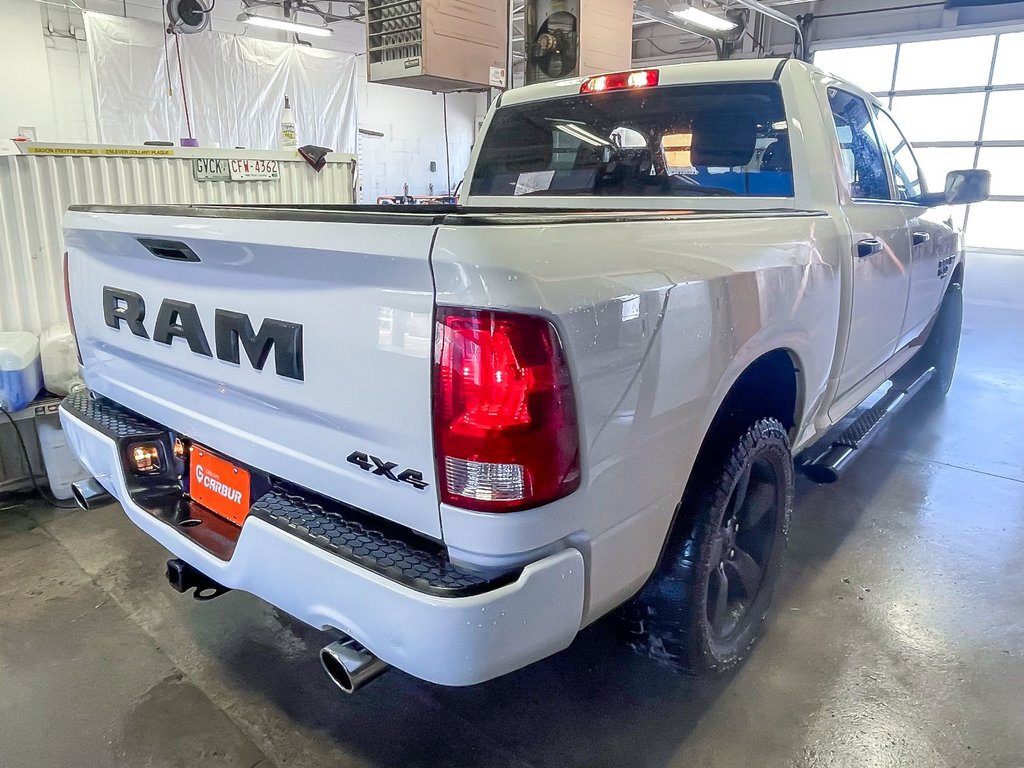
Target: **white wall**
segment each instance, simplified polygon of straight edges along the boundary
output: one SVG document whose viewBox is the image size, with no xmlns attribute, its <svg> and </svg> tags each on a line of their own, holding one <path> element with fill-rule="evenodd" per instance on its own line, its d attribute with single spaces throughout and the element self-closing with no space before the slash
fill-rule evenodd
<svg viewBox="0 0 1024 768">
<path fill-rule="evenodd" d="M 54 34 L 43 34 L 49 73 L 49 87 L 54 113 L 54 136 L 41 136 L 38 138 L 67 142 L 94 143 L 98 140 L 87 46 L 85 41 L 56 29 Z M 40 92 L 46 92 L 45 87 L 40 87 Z"/>
<path fill-rule="evenodd" d="M 465 173 L 475 133 L 475 119 L 480 96 L 476 94 L 450 94 L 446 97 L 430 92 L 361 81 L 360 128 L 385 134 L 381 139 L 364 134 L 359 137 L 364 186 L 360 201 L 372 202 L 380 195 L 402 194 L 406 182 L 411 195 L 443 194 L 448 192 L 449 175 L 445 171 L 444 99 L 447 101 L 448 133 L 448 149 L 450 157 L 450 181 L 453 189 Z M 435 171 L 430 170 L 430 162 L 435 163 Z"/>
<path fill-rule="evenodd" d="M 39 87 L 50 82 L 48 63 L 39 21 L 39 5 L 28 0 L 1 0 L 0 5 L 0 87 L 0 137 L 15 137 L 18 126 L 34 126 L 39 139 L 53 139 L 55 133 L 54 112 L 49 87 Z"/>
<path fill-rule="evenodd" d="M 96 142 L 97 136 L 86 41 L 80 12 L 28 0 L 0 0 L 0 72 L 6 73 L 0 80 L 0 136 L 12 136 L 18 125 L 36 125 L 41 141 Z M 368 145 L 370 163 L 360 171 L 371 202 L 378 195 L 402 194 L 407 183 L 410 194 L 422 195 L 447 192 L 444 125 L 441 94 L 365 82 L 365 57 L 359 84 L 359 126 L 385 134 Z M 476 119 L 485 111 L 483 94 L 449 94 L 447 98 L 448 136 L 452 185 L 456 185 L 464 173 L 475 134 Z M 162 20 L 164 0 L 89 0 L 85 5 L 91 11 L 154 21 Z M 212 30 L 289 42 L 291 35 L 252 27 L 236 21 L 241 6 L 230 1 L 215 4 L 211 26 Z M 333 37 L 310 39 L 318 47 L 357 53 L 365 52 L 364 26 L 360 23 L 338 22 Z M 436 172 L 429 171 L 430 161 L 436 162 Z M 345 4 L 335 4 L 339 13 Z"/>
</svg>

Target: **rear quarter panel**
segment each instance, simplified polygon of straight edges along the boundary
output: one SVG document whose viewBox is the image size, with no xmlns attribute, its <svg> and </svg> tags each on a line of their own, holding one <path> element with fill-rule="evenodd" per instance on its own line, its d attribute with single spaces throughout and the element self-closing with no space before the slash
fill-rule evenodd
<svg viewBox="0 0 1024 768">
<path fill-rule="evenodd" d="M 587 621 L 598 617 L 636 592 L 652 571 L 695 458 L 711 420 L 733 382 L 751 362 L 772 349 L 787 349 L 799 363 L 802 412 L 815 410 L 827 389 L 839 321 L 839 234 L 830 216 L 809 211 L 750 214 L 679 215 L 662 221 L 504 226 L 441 226 L 431 259 L 439 304 L 507 309 L 549 315 L 557 326 L 572 369 L 580 418 L 583 471 L 582 487 L 573 495 L 541 508 L 511 515 L 485 515 L 441 505 L 442 529 L 453 556 L 480 563 L 499 562 L 510 553 L 542 552 L 569 540 L 584 552 L 588 570 Z"/>
</svg>

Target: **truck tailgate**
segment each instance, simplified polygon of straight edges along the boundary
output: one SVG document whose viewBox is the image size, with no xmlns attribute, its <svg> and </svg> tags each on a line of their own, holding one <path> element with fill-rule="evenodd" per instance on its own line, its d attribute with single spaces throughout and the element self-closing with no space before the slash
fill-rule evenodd
<svg viewBox="0 0 1024 768">
<path fill-rule="evenodd" d="M 429 260 L 435 220 L 427 216 L 353 216 L 350 221 L 274 221 L 237 209 L 228 217 L 176 215 L 169 208 L 166 216 L 73 210 L 65 220 L 71 302 L 89 388 L 230 458 L 435 537 L 441 538 L 431 432 L 431 347 L 434 292 Z M 276 338 L 265 350 L 261 328 Z M 123 318 L 110 322 L 114 306 Z M 253 329 L 246 341 L 246 319 Z"/>
</svg>

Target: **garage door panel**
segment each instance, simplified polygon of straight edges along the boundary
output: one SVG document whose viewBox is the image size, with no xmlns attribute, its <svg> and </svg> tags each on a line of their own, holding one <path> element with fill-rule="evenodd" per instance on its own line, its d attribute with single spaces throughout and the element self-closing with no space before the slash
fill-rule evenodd
<svg viewBox="0 0 1024 768">
<path fill-rule="evenodd" d="M 988 35 L 924 41 L 901 44 L 896 80 L 896 90 L 908 90 L 973 86 L 987 83 L 991 66 L 995 36 Z"/>
<path fill-rule="evenodd" d="M 970 247 L 989 248 L 1007 250 L 1024 250 L 1024 240 L 1021 235 L 1019 223 L 1024 215 L 1024 203 L 990 201 L 972 206 L 966 236 L 967 243 Z"/>
<path fill-rule="evenodd" d="M 999 46 L 993 80 L 993 84 L 999 85 L 1018 84 L 1024 84 L 1024 32 L 1019 33 L 1005 34 L 1000 36 Z"/>
<path fill-rule="evenodd" d="M 974 141 L 978 139 L 985 98 L 984 93 L 958 93 L 958 94 L 898 96 L 893 99 L 892 110 L 899 125 L 912 143 L 922 143 L 948 141 Z"/>
</svg>

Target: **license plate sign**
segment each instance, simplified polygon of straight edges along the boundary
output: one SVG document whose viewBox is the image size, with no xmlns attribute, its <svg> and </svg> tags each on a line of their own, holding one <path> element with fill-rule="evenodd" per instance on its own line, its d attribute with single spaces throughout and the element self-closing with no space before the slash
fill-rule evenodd
<svg viewBox="0 0 1024 768">
<path fill-rule="evenodd" d="M 198 181 L 230 181 L 229 160 L 220 158 L 193 158 L 193 172 L 194 178 Z"/>
<path fill-rule="evenodd" d="M 200 446 L 192 445 L 190 449 L 190 476 L 189 491 L 192 499 L 216 514 L 240 526 L 248 513 L 250 505 L 250 476 L 248 471 L 217 455 Z"/>
<path fill-rule="evenodd" d="M 257 159 L 230 159 L 229 164 L 229 173 L 231 181 L 270 180 L 276 180 L 280 178 L 279 160 Z"/>
</svg>

